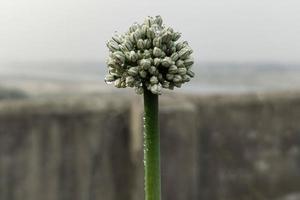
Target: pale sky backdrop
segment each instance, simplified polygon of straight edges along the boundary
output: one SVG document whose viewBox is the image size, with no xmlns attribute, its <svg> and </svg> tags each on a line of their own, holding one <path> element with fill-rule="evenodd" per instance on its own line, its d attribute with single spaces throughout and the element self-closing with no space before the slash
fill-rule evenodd
<svg viewBox="0 0 300 200">
<path fill-rule="evenodd" d="M 68 61 L 103 61 L 107 54 L 106 42 L 115 31 L 123 32 L 135 21 L 141 22 L 148 15 L 154 16 L 159 14 L 163 17 L 165 24 L 172 26 L 176 30 L 182 32 L 184 40 L 188 40 L 195 52 L 195 58 L 200 61 L 257 61 L 300 62 L 300 0 L 167 0 L 61 0 L 0 0 L 0 62 L 23 61 L 57 61 L 61 60 Z"/>
</svg>

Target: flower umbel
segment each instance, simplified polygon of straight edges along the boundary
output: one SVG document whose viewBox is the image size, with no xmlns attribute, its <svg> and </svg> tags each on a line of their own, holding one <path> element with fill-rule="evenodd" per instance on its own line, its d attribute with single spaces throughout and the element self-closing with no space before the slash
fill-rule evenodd
<svg viewBox="0 0 300 200">
<path fill-rule="evenodd" d="M 143 24 L 133 24 L 125 34 L 113 36 L 111 40 L 108 41 L 107 46 L 109 49 L 109 57 L 107 60 L 107 64 L 109 73 L 105 78 L 105 83 L 113 83 L 118 88 L 133 87 L 138 94 L 142 94 L 145 89 L 149 90 L 154 94 L 161 94 L 162 87 L 163 88 L 172 90 L 175 87 L 181 87 L 182 84 L 189 81 L 194 76 L 194 72 L 190 71 L 194 62 L 191 56 L 193 52 L 186 41 L 182 42 L 177 42 L 181 35 L 181 34 L 169 27 L 165 27 L 160 16 L 154 17 L 147 17 Z"/>
</svg>

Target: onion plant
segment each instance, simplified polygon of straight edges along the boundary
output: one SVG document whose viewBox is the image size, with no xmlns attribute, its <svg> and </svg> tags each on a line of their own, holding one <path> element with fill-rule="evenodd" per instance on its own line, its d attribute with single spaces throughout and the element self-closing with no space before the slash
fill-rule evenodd
<svg viewBox="0 0 300 200">
<path fill-rule="evenodd" d="M 144 99 L 144 146 L 145 200 L 161 200 L 161 185 L 160 162 L 160 140 L 158 110 L 158 98 L 162 93 L 163 88 L 172 90 L 176 87 L 180 88 L 184 83 L 189 82 L 192 77 L 194 77 L 194 72 L 190 70 L 194 62 L 191 56 L 193 51 L 186 41 L 178 41 L 182 34 L 175 31 L 170 27 L 165 26 L 160 16 L 154 17 L 147 17 L 142 24 L 134 23 L 125 34 L 115 34 L 107 43 L 109 54 L 107 61 L 108 73 L 105 77 L 105 82 L 119 88 L 133 87 L 137 94 L 143 95 Z"/>
</svg>

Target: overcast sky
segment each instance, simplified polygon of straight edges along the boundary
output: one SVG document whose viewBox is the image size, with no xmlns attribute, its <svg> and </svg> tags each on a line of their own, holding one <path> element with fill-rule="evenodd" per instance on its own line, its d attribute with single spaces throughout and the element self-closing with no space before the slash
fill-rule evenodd
<svg viewBox="0 0 300 200">
<path fill-rule="evenodd" d="M 165 25 L 170 25 L 176 30 L 183 33 L 182 39 L 188 40 L 195 52 L 195 58 L 200 61 L 263 61 L 300 62 L 300 0 L 184 0 L 178 1 L 172 0 L 53 0 L 0 0 L 0 62 L 21 61 L 57 61 L 61 60 L 68 61 L 102 61 L 107 55 L 105 44 L 114 31 L 124 32 L 134 21 L 141 22 L 146 15 L 154 16 L 159 14 L 163 17 Z"/>
</svg>

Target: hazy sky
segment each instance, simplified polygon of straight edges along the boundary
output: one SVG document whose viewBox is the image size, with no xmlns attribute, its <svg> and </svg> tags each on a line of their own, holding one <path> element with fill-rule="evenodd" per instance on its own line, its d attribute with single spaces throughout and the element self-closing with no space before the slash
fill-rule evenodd
<svg viewBox="0 0 300 200">
<path fill-rule="evenodd" d="M 13 61 L 45 61 L 49 60 L 94 61 L 101 61 L 106 57 L 107 51 L 105 44 L 114 31 L 124 32 L 134 21 L 142 22 L 145 16 L 159 14 L 163 17 L 165 24 L 172 26 L 174 29 L 183 33 L 183 39 L 188 41 L 195 51 L 195 59 L 202 61 L 267 61 L 300 62 L 300 0 L 294 0 L 162 0 L 42 0 L 0 0 L 0 62 Z"/>
</svg>

